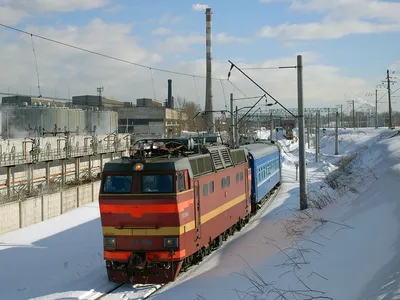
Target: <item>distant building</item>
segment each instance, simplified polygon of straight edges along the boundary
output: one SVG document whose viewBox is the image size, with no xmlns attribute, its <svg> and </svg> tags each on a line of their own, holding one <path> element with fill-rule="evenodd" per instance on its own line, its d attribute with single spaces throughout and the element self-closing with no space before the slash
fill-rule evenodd
<svg viewBox="0 0 400 300">
<path fill-rule="evenodd" d="M 137 105 L 133 108 L 126 108 L 118 110 L 118 133 L 134 133 L 138 136 L 161 137 L 175 137 L 180 135 L 180 131 L 184 128 L 184 120 L 186 119 L 186 115 L 182 112 L 167 108 L 159 105 L 155 106 L 153 99 L 142 98 L 144 99 L 137 99 Z"/>
</svg>

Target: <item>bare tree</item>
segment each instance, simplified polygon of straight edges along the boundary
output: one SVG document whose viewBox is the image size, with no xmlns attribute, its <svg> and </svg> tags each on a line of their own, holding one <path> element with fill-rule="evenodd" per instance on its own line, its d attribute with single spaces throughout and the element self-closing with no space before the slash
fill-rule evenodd
<svg viewBox="0 0 400 300">
<path fill-rule="evenodd" d="M 196 114 L 202 110 L 199 104 L 189 101 L 184 98 L 177 96 L 174 102 L 175 109 L 179 111 L 181 115 L 180 114 L 181 129 L 189 131 L 197 131 L 197 130 L 201 131 L 205 129 L 205 123 L 204 118 L 200 115 L 195 118 Z"/>
</svg>

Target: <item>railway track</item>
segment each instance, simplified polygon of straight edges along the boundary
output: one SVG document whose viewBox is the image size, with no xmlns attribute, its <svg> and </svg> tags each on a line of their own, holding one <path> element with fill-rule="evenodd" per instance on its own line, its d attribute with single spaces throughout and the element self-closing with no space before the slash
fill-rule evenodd
<svg viewBox="0 0 400 300">
<path fill-rule="evenodd" d="M 82 300 L 139 300 L 143 300 L 148 298 L 160 289 L 164 285 L 151 285 L 153 284 L 146 285 L 142 285 L 138 284 L 134 285 L 126 284 L 114 284 L 108 286 L 102 291 L 96 291 L 92 290 L 82 295 L 77 299 Z"/>
</svg>

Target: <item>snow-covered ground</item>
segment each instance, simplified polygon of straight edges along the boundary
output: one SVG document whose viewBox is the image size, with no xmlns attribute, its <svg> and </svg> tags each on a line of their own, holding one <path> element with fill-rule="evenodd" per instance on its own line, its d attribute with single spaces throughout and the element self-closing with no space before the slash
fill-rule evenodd
<svg viewBox="0 0 400 300">
<path fill-rule="evenodd" d="M 203 263 L 184 274 L 175 282 L 161 289 L 152 299 L 328 299 L 350 300 L 400 299 L 400 237 L 399 233 L 400 217 L 400 135 L 391 138 L 396 132 L 383 129 L 340 130 L 339 155 L 334 155 L 334 131 L 329 129 L 322 138 L 320 161 L 316 163 L 314 148 L 307 149 L 308 168 L 307 173 L 310 208 L 305 212 L 299 213 L 299 195 L 294 164 L 298 159 L 298 144 L 283 140 L 283 185 L 277 194 L 241 232 L 232 237 L 223 247 L 206 258 Z M 97 204 L 91 204 L 54 219 L 0 236 L 0 299 L 88 299 L 87 295 L 113 288 L 107 280 L 102 254 L 102 240 L 98 208 Z M 134 294 L 125 286 L 123 290 L 116 291 L 111 299 L 130 299 Z M 358 154 L 343 171 L 340 166 L 350 161 L 342 158 Z M 322 180 L 331 172 L 330 182 Z M 314 206 L 323 206 L 322 211 Z"/>
</svg>

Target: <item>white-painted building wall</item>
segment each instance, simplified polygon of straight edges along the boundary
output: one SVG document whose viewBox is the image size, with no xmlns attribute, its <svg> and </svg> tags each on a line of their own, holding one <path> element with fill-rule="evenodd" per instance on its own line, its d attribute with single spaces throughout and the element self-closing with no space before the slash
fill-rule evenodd
<svg viewBox="0 0 400 300">
<path fill-rule="evenodd" d="M 37 197 L 27 199 L 23 201 L 13 202 L 1 205 L 0 206 L 0 235 L 21 228 L 44 221 L 51 218 L 55 217 L 91 202 L 98 201 L 100 186 L 100 181 L 92 183 L 70 188 L 66 190 L 60 191 L 50 195 L 44 195 Z"/>
<path fill-rule="evenodd" d="M 27 165 L 22 164 L 18 165 L 18 162 L 23 162 L 24 159 L 29 159 L 32 146 L 28 139 L 11 139 L 9 140 L 0 141 L 0 193 L 4 193 L 6 188 L 7 176 L 7 165 L 9 161 L 14 161 L 16 166 L 11 168 L 11 181 L 14 189 L 20 185 L 26 183 L 27 177 Z M 45 159 L 47 155 L 55 157 L 59 154 L 65 153 L 63 149 L 65 146 L 64 137 L 42 137 L 40 141 L 41 157 Z M 91 136 L 71 136 L 70 143 L 72 146 L 72 153 L 82 153 L 82 155 L 90 155 L 92 150 L 90 149 Z M 62 168 L 60 160 L 54 159 L 50 164 L 50 180 L 51 184 L 55 184 L 60 180 Z M 45 163 L 41 163 L 33 165 L 33 181 L 35 185 L 45 181 L 46 172 Z M 107 135 L 98 135 L 98 147 L 107 152 L 114 152 L 114 146 L 112 138 L 107 139 Z M 75 178 L 75 160 L 72 158 L 66 162 L 67 181 Z M 95 154 L 92 158 L 92 175 L 95 176 L 100 173 L 100 156 Z M 84 156 L 80 161 L 80 176 L 84 175 L 88 171 L 89 165 L 88 156 Z M 127 135 L 123 134 L 116 135 L 120 141 L 120 146 L 129 149 L 129 139 Z M 103 154 L 103 164 L 111 159 L 110 153 Z"/>
</svg>

